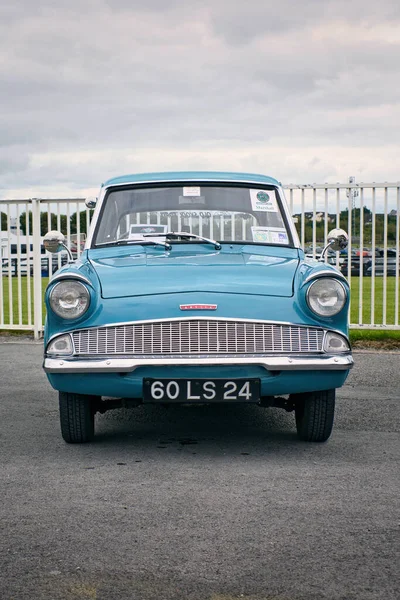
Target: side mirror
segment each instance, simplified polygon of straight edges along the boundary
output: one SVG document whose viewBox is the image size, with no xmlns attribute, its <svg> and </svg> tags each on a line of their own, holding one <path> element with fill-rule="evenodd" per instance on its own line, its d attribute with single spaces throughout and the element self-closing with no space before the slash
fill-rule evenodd
<svg viewBox="0 0 400 600">
<path fill-rule="evenodd" d="M 327 239 L 327 243 L 322 252 L 319 260 L 323 262 L 326 252 L 330 249 L 335 251 L 339 251 L 346 248 L 348 244 L 348 235 L 344 229 L 336 228 L 328 232 Z"/>
<path fill-rule="evenodd" d="M 332 230 L 328 233 L 327 240 L 330 248 L 335 251 L 339 251 L 345 249 L 348 244 L 348 234 L 343 229 L 337 228 Z"/>
<path fill-rule="evenodd" d="M 58 253 L 65 249 L 65 236 L 61 232 L 57 231 L 50 231 L 44 236 L 43 240 L 43 244 L 46 250 L 52 253 Z"/>
<path fill-rule="evenodd" d="M 97 197 L 89 197 L 85 199 L 85 203 L 86 207 L 90 209 L 94 209 L 96 205 L 97 201 Z"/>
<path fill-rule="evenodd" d="M 67 251 L 69 257 L 69 261 L 73 263 L 73 257 L 71 252 L 67 246 L 65 242 L 65 236 L 61 232 L 57 231 L 50 231 L 44 236 L 43 241 L 43 245 L 46 250 L 54 254 L 58 253 L 62 251 Z"/>
</svg>

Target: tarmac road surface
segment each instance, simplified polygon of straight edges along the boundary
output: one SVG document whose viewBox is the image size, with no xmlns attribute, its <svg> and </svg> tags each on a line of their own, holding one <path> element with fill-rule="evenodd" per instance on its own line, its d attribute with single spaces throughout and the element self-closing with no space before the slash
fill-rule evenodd
<svg viewBox="0 0 400 600">
<path fill-rule="evenodd" d="M 0 341 L 0 442 L 1 446 L 0 499 L 0 600 L 126 600 L 314 600 L 329 599 L 392 600 L 400 598 L 400 493 L 400 353 L 355 353 L 356 364 L 345 386 L 338 392 L 337 415 L 333 435 L 327 444 L 305 444 L 296 439 L 293 415 L 277 409 L 262 409 L 254 406 L 152 407 L 113 411 L 97 418 L 97 441 L 89 445 L 66 445 L 59 433 L 57 398 L 41 369 L 42 349 L 40 343 Z"/>
</svg>

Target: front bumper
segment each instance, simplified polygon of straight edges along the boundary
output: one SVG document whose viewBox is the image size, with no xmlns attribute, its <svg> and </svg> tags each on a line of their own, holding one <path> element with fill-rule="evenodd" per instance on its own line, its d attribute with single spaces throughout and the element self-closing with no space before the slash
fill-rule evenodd
<svg viewBox="0 0 400 600">
<path fill-rule="evenodd" d="M 99 358 L 65 357 L 55 358 L 45 357 L 43 367 L 46 373 L 70 374 L 83 373 L 130 373 L 141 367 L 172 367 L 225 366 L 250 367 L 255 366 L 260 367 L 268 371 L 342 371 L 351 369 L 354 363 L 351 353 L 337 355 L 322 354 L 310 355 L 275 356 L 261 355 L 256 356 L 192 357 L 157 357 L 124 358 L 106 357 Z"/>
</svg>

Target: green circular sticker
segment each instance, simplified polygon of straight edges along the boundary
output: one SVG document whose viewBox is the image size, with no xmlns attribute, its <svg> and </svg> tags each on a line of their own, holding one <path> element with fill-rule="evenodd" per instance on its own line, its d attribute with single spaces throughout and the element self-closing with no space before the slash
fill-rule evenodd
<svg viewBox="0 0 400 600">
<path fill-rule="evenodd" d="M 262 191 L 259 191 L 256 196 L 258 201 L 262 203 L 266 203 L 269 201 L 270 197 L 266 192 Z"/>
</svg>

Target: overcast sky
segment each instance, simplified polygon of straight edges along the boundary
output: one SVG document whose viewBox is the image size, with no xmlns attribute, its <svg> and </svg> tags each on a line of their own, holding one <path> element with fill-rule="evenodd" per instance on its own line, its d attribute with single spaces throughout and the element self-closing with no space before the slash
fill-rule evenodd
<svg viewBox="0 0 400 600">
<path fill-rule="evenodd" d="M 142 171 L 199 169 L 249 171 L 272 175 L 284 183 L 343 182 L 352 174 L 359 181 L 400 181 L 400 0 L 281 0 L 272 2 L 268 0 L 98 0 L 1 0 L 0 15 L 0 198 L 82 196 L 96 192 L 101 182 L 114 175 Z"/>
</svg>

